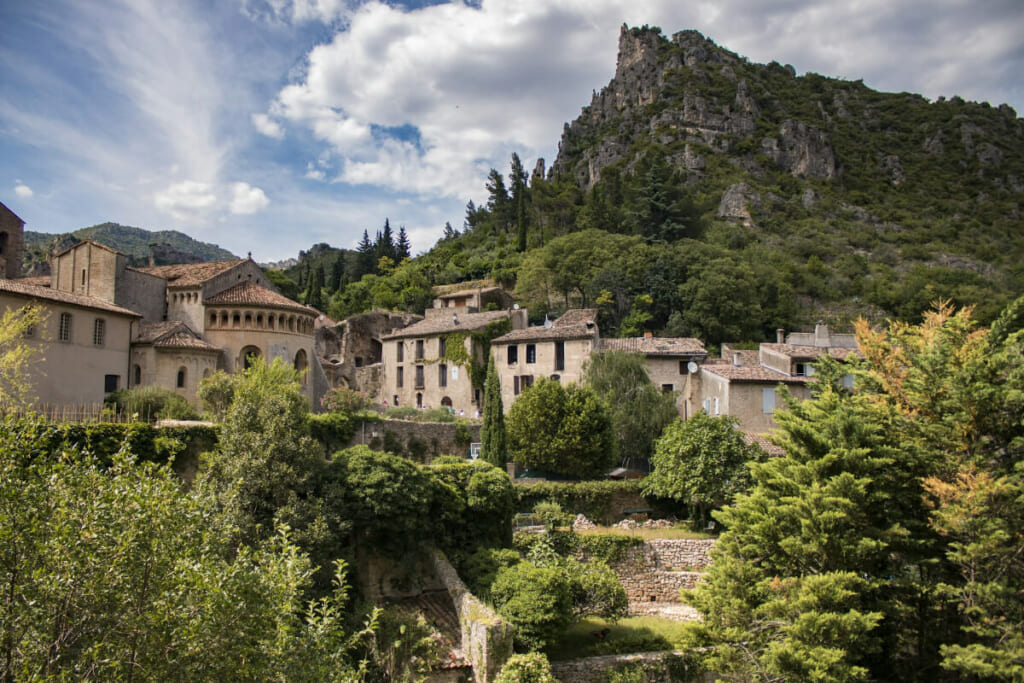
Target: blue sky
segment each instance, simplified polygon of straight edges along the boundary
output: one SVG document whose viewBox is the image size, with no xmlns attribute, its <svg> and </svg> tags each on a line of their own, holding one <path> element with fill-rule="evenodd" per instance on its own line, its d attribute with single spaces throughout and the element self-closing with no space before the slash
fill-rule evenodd
<svg viewBox="0 0 1024 683">
<path fill-rule="evenodd" d="M 865 0 L 838 2 L 735 0 L 499 0 L 389 3 L 340 0 L 51 0 L 36 2 L 0 0 L 0 199 L 22 217 L 31 231 L 64 232 L 109 220 L 150 229 L 176 229 L 260 261 L 288 258 L 318 242 L 352 248 L 366 228 L 373 234 L 387 218 L 408 230 L 415 251 L 427 250 L 439 236 L 446 220 L 460 228 L 467 200 L 484 200 L 484 179 L 491 166 L 507 172 L 508 158 L 516 150 L 529 170 L 539 156 L 553 162 L 562 128 L 613 75 L 619 26 L 652 24 L 670 33 L 692 27 L 752 61 L 790 63 L 799 71 L 863 80 L 873 88 L 1004 103 L 1024 112 L 1024 10 L 1018 0 Z"/>
</svg>

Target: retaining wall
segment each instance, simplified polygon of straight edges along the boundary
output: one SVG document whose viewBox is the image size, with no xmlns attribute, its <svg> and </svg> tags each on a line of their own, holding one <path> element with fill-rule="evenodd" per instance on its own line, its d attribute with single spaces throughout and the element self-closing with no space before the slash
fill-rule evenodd
<svg viewBox="0 0 1024 683">
<path fill-rule="evenodd" d="M 702 572 L 711 562 L 708 554 L 716 539 L 654 539 L 628 549 L 623 559 L 612 565 L 626 593 L 632 614 L 643 614 L 651 611 L 645 606 L 650 603 L 679 603 L 681 589 L 692 589 L 700 578 Z"/>
<path fill-rule="evenodd" d="M 361 426 L 347 446 L 366 445 L 375 450 L 385 450 L 398 451 L 398 454 L 422 462 L 427 462 L 441 455 L 467 456 L 468 445 L 456 444 L 456 433 L 457 423 L 435 423 L 398 420 L 383 420 L 376 423 L 367 423 L 364 430 Z M 480 424 L 467 424 L 471 442 L 480 442 Z"/>
<path fill-rule="evenodd" d="M 628 667 L 640 666 L 644 671 L 644 680 L 648 683 L 669 683 L 673 681 L 688 681 L 692 683 L 710 683 L 716 679 L 714 675 L 703 673 L 687 675 L 687 664 L 685 654 L 680 652 L 661 652 L 603 656 L 557 662 L 552 662 L 552 674 L 562 683 L 605 683 L 609 678 L 610 672 Z"/>
</svg>

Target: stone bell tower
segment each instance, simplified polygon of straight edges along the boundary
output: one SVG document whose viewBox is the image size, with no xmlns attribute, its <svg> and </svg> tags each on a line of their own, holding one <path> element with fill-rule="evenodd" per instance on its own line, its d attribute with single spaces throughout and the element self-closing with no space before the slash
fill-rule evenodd
<svg viewBox="0 0 1024 683">
<path fill-rule="evenodd" d="M 0 201 L 0 277 L 11 279 L 21 277 L 23 253 L 23 235 L 24 221 Z"/>
</svg>

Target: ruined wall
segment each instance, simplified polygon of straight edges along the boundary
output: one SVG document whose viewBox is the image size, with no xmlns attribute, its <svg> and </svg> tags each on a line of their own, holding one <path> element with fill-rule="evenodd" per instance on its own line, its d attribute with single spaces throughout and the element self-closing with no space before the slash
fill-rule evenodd
<svg viewBox="0 0 1024 683">
<path fill-rule="evenodd" d="M 440 455 L 456 455 L 462 457 L 467 456 L 468 444 L 456 444 L 457 423 L 433 423 L 398 420 L 384 420 L 377 423 L 367 423 L 364 429 L 360 427 L 353 438 L 346 447 L 358 445 L 367 445 L 376 450 L 402 451 L 398 454 L 417 460 L 428 461 Z M 480 442 L 480 424 L 466 424 L 471 442 Z"/>
<path fill-rule="evenodd" d="M 507 659 L 512 655 L 513 637 L 513 627 L 471 593 L 442 553 L 435 551 L 433 556 L 435 571 L 451 596 L 458 616 L 461 633 L 461 643 L 464 657 L 472 665 L 477 683 L 488 683 L 494 680 Z"/>
<path fill-rule="evenodd" d="M 628 668 L 643 668 L 645 683 L 669 683 L 673 681 L 686 680 L 695 683 L 711 683 L 716 677 L 711 674 L 695 672 L 687 676 L 687 658 L 683 652 L 662 652 L 604 656 L 554 662 L 551 665 L 553 676 L 562 683 L 603 683 L 608 681 L 611 672 Z"/>
</svg>

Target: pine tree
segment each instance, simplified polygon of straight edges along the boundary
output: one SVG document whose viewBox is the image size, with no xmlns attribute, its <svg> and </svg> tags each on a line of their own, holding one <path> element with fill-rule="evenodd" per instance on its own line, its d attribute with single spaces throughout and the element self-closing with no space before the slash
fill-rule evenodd
<svg viewBox="0 0 1024 683">
<path fill-rule="evenodd" d="M 514 211 L 517 228 L 517 250 L 524 253 L 527 246 L 527 216 L 526 212 L 527 190 L 527 177 L 517 153 L 513 153 L 512 157 L 510 178 L 511 184 L 511 203 Z"/>
<path fill-rule="evenodd" d="M 503 405 L 501 397 L 500 381 L 496 371 L 495 363 L 492 355 L 489 361 L 485 383 L 483 413 L 483 423 L 481 429 L 481 458 L 486 461 L 498 467 L 504 468 L 507 460 L 507 452 Z"/>
<path fill-rule="evenodd" d="M 397 263 L 396 254 L 396 248 L 392 231 L 388 218 L 386 218 L 384 226 L 378 237 L 377 250 L 377 255 L 378 259 L 385 256 Z"/>
<path fill-rule="evenodd" d="M 332 293 L 340 290 L 344 287 L 345 271 L 345 253 L 341 251 L 338 255 L 332 266 L 330 279 L 327 285 L 327 289 Z"/>
<path fill-rule="evenodd" d="M 451 226 L 450 222 L 446 222 L 444 227 L 443 232 L 442 240 L 452 239 L 458 236 L 460 233 Z"/>
<path fill-rule="evenodd" d="M 362 276 L 374 273 L 377 260 L 375 245 L 370 239 L 366 230 L 364 230 L 364 234 L 357 248 L 357 271 L 353 279 L 358 281 Z"/>
<path fill-rule="evenodd" d="M 322 265 L 312 269 L 309 281 L 309 285 L 305 297 L 306 305 L 319 310 L 323 309 L 322 289 L 324 281 L 324 273 Z"/>
<path fill-rule="evenodd" d="M 403 259 L 410 258 L 411 256 L 411 245 L 404 226 L 400 226 L 396 247 L 396 263 L 401 263 Z"/>
</svg>

